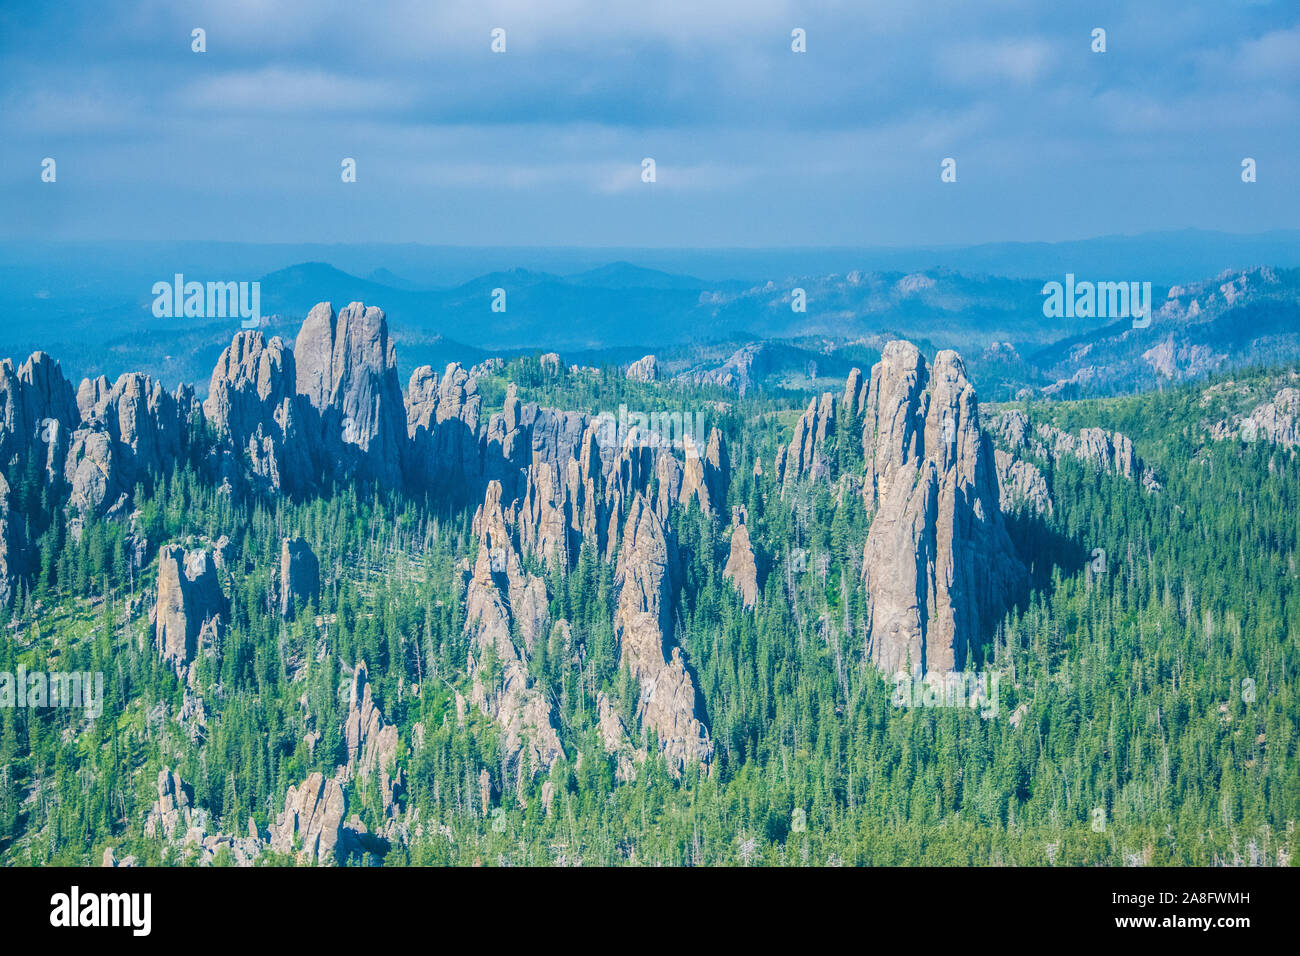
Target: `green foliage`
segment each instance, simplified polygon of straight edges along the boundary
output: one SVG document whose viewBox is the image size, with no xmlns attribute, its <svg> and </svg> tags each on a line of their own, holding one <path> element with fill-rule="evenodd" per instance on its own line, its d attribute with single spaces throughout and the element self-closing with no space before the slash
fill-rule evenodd
<svg viewBox="0 0 1300 956">
<path fill-rule="evenodd" d="M 672 516 L 683 566 L 675 635 L 690 665 L 717 752 L 709 774 L 692 767 L 678 780 L 654 757 L 621 784 L 596 735 L 596 694 L 606 692 L 635 735 L 639 689 L 621 667 L 613 628 L 614 568 L 586 546 L 567 575 L 544 567 L 552 619 L 570 623 L 571 641 L 557 628 L 533 651 L 528 669 L 550 703 L 567 756 L 546 777 L 503 766 L 500 730 L 471 704 L 459 719 L 456 692 L 468 697 L 463 560 L 472 554 L 471 509 L 341 489 L 307 502 L 231 500 L 187 466 L 137 495 L 138 522 L 152 545 L 231 538 L 235 558 L 225 571 L 232 609 L 225 639 L 197 665 L 207 727 L 194 735 L 177 717 L 186 692 L 152 647 L 149 613 L 156 566 L 133 567 L 121 523 L 90 521 L 71 539 L 38 494 L 39 476 L 15 484 L 14 515 L 30 527 L 41 557 L 10 608 L 0 611 L 0 668 L 103 671 L 106 707 L 96 721 L 75 710 L 0 708 L 0 861 L 85 865 L 109 847 L 148 863 L 185 863 L 183 853 L 142 831 L 161 765 L 176 769 L 223 832 L 244 834 L 249 816 L 264 832 L 283 806 L 286 789 L 345 760 L 346 669 L 365 659 L 381 710 L 399 728 L 406 779 L 401 811 L 422 824 L 386 861 L 409 865 L 579 862 L 590 864 L 1119 864 L 1127 862 L 1198 864 L 1296 855 L 1300 792 L 1296 723 L 1300 460 L 1269 446 L 1207 441 L 1198 391 L 1184 390 L 1107 403 L 1029 406 L 1035 419 L 1119 427 L 1132 436 L 1165 485 L 1158 495 L 1070 462 L 1050 471 L 1056 505 L 1052 517 L 1011 522 L 1034 585 L 976 656 L 1002 679 L 996 716 L 961 708 L 895 708 L 890 682 L 863 659 L 868 627 L 860 561 L 870 516 L 847 482 L 862 471 L 859 425 L 843 415 L 834 435 L 832 481 L 798 485 L 784 495 L 752 471 L 787 437 L 793 402 L 733 396 L 715 419 L 726 432 L 733 468 L 730 503 L 745 505 L 760 566 L 760 604 L 748 611 L 723 575 L 730 512 L 706 516 L 693 506 Z M 552 375 L 532 359 L 518 359 L 507 372 L 533 399 L 598 410 L 663 402 L 663 394 L 608 372 Z M 302 533 L 320 558 L 324 586 L 318 604 L 283 622 L 273 592 L 281 538 Z M 373 789 L 351 784 L 348 805 L 373 832 L 384 823 Z M 682 388 L 682 403 L 711 401 L 709 392 Z M 1088 567 L 1095 548 L 1109 556 L 1104 575 Z M 486 816 L 478 777 L 487 770 L 491 792 Z M 498 665 L 481 661 L 487 683 Z"/>
</svg>

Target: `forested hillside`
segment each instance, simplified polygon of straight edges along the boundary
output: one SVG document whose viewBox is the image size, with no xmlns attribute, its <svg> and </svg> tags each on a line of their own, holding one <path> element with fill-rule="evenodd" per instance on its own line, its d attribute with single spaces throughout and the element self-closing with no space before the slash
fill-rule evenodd
<svg viewBox="0 0 1300 956">
<path fill-rule="evenodd" d="M 901 342 L 826 396 L 724 392 L 714 384 L 563 365 L 543 356 L 414 376 L 390 418 L 391 354 L 365 348 L 361 312 L 331 313 L 329 352 L 364 356 L 373 377 L 360 393 L 346 376 L 305 390 L 308 329 L 298 336 L 296 394 L 290 353 L 243 332 L 218 367 L 205 407 L 178 393 L 166 452 L 149 457 L 79 391 L 56 467 L 55 444 L 6 444 L 8 604 L 0 610 L 0 672 L 103 672 L 103 715 L 70 708 L 0 707 L 0 859 L 7 863 L 680 864 L 1287 864 L 1300 851 L 1300 770 L 1296 725 L 1300 460 L 1276 431 L 1248 441 L 1215 423 L 1251 410 L 1249 395 L 1231 413 L 1207 407 L 1223 380 L 1122 399 L 980 405 L 953 352 L 928 360 Z M 621 408 L 701 414 L 707 428 L 672 450 L 600 441 L 595 416 Z M 989 695 L 976 704 L 900 695 L 898 674 L 980 674 Z M 79 469 L 101 428 L 137 456 L 126 478 L 117 444 L 103 494 Z M 1289 370 L 1270 369 L 1237 378 L 1269 399 Z M 167 395 L 147 403 L 159 422 Z"/>
</svg>

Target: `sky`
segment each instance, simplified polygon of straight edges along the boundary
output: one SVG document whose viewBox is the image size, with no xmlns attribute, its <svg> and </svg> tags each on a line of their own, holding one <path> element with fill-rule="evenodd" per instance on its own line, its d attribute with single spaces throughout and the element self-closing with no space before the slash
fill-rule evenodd
<svg viewBox="0 0 1300 956">
<path fill-rule="evenodd" d="M 388 242 L 460 245 L 673 247 L 905 246 L 1060 240 L 1186 228 L 1252 233 L 1300 227 L 1300 5 L 1293 0 L 1144 0 L 1140 3 L 992 0 L 789 3 L 772 0 L 482 0 L 375 3 L 150 0 L 74 3 L 7 1 L 0 8 L 0 239 L 197 239 L 245 242 Z M 1256 160 L 1257 182 L 1240 179 L 1245 156 Z M 956 160 L 956 182 L 940 181 L 945 158 Z M 1106 53 L 1092 52 L 1094 28 L 1106 30 Z M 356 161 L 356 183 L 340 178 L 344 158 Z M 192 52 L 194 28 L 206 32 L 206 53 Z M 55 159 L 55 182 L 41 182 L 45 158 Z M 646 157 L 655 159 L 656 182 L 641 180 Z M 806 53 L 791 50 L 795 28 L 805 31 Z M 505 53 L 490 49 L 496 28 L 505 30 Z"/>
</svg>

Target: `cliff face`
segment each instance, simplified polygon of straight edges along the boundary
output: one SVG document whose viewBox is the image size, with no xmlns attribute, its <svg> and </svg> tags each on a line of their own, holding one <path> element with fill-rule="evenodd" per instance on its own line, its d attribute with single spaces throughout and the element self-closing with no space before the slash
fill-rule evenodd
<svg viewBox="0 0 1300 956">
<path fill-rule="evenodd" d="M 216 565 L 210 552 L 203 550 L 188 551 L 174 544 L 160 550 L 156 602 L 154 610 L 155 641 L 162 658 L 180 668 L 194 660 L 205 635 L 215 638 L 220 635 L 223 618 L 228 616 L 227 602 L 220 587 Z"/>
<path fill-rule="evenodd" d="M 237 453 L 247 453 L 248 473 L 239 475 L 235 455 L 230 462 L 223 462 L 223 476 L 229 480 L 247 479 L 256 487 L 269 491 L 302 494 L 317 486 L 311 442 L 311 407 L 296 391 L 297 372 L 293 353 L 277 336 L 267 342 L 260 331 L 240 331 L 220 357 L 212 375 L 208 396 L 202 410 L 218 436 Z"/>
<path fill-rule="evenodd" d="M 501 487 L 492 481 L 473 522 L 479 544 L 477 560 L 467 586 L 465 628 L 472 638 L 467 667 L 472 684 L 471 699 L 481 712 L 497 721 L 503 730 L 506 759 L 517 766 L 522 758 L 529 775 L 538 768 L 547 770 L 565 754 L 552 720 L 551 708 L 528 674 L 527 663 L 547 621 L 546 594 L 543 580 L 524 571 L 501 508 Z M 512 630 L 521 636 L 518 644 L 512 636 Z"/>
<path fill-rule="evenodd" d="M 328 303 L 320 303 L 310 311 L 295 342 L 296 389 L 320 415 L 319 446 L 322 466 L 333 477 L 371 479 L 389 487 L 400 487 L 407 437 L 405 425 L 406 413 L 396 367 L 396 358 L 384 314 L 380 309 L 353 302 L 336 315 Z"/>
<path fill-rule="evenodd" d="M 386 722 L 373 698 L 368 669 L 364 662 L 359 662 L 354 672 L 349 701 L 349 708 L 344 727 L 344 737 L 347 749 L 347 760 L 340 775 L 345 781 L 358 777 L 363 788 L 377 775 L 382 809 L 385 814 L 390 816 L 396 811 L 396 797 L 403 784 L 403 772 L 395 765 L 399 739 L 397 727 Z"/>
<path fill-rule="evenodd" d="M 812 399 L 807 408 L 796 423 L 790 444 L 779 449 L 775 463 L 776 480 L 786 488 L 803 476 L 814 479 L 824 478 L 830 474 L 830 464 L 826 456 L 826 443 L 835 426 L 835 405 L 833 393 L 826 392 L 818 399 Z"/>
<path fill-rule="evenodd" d="M 653 732 L 669 765 L 680 768 L 690 761 L 710 762 L 713 749 L 709 734 L 696 712 L 695 687 L 679 648 L 671 644 L 674 590 L 673 579 L 677 556 L 674 541 L 647 500 L 638 493 L 631 502 L 614 580 L 619 596 L 614 618 L 615 636 L 619 643 L 621 663 L 642 686 L 637 715 L 645 733 Z"/>
<path fill-rule="evenodd" d="M 1027 456 L 1058 465 L 1069 457 L 1105 474 L 1140 482 L 1145 490 L 1153 493 L 1161 490 L 1161 485 L 1154 472 L 1138 455 L 1131 440 L 1124 434 L 1087 426 L 1074 434 L 1048 424 L 1031 425 L 1026 415 L 1018 410 L 1009 410 L 995 416 L 989 424 L 989 431 L 1003 447 L 996 452 L 995 462 L 1004 510 L 1028 508 L 1038 513 L 1050 513 L 1053 508 L 1050 486 L 1042 472 Z"/>
<path fill-rule="evenodd" d="M 729 556 L 723 572 L 726 579 L 730 580 L 742 597 L 744 605 L 748 608 L 754 608 L 758 598 L 758 586 L 756 561 L 751 539 L 746 524 L 747 516 L 743 508 L 735 508 L 733 512 L 733 528 L 731 536 Z"/>
<path fill-rule="evenodd" d="M 346 793 L 336 779 L 324 777 L 321 772 L 313 772 L 300 787 L 290 787 L 286 796 L 285 807 L 271 833 L 270 847 L 278 852 L 289 853 L 297 849 L 298 859 L 304 863 L 327 864 L 337 862 L 342 854 L 344 830 L 343 821 L 347 807 Z"/>
<path fill-rule="evenodd" d="M 64 377 L 58 363 L 45 353 L 36 351 L 16 369 L 11 359 L 0 362 L 0 466 L 9 475 L 33 454 L 42 462 L 47 483 L 53 483 L 62 477 L 68 445 L 72 432 L 81 422 L 73 387 Z"/>
<path fill-rule="evenodd" d="M 174 394 L 167 393 L 159 382 L 135 373 L 124 374 L 111 386 L 105 377 L 83 381 L 76 394 L 81 424 L 73 433 L 65 467 L 65 478 L 71 489 L 69 505 L 74 512 L 125 514 L 133 486 L 145 479 L 160 475 L 175 464 L 183 450 L 194 391 L 183 386 Z"/>
<path fill-rule="evenodd" d="M 286 537 L 282 543 L 280 566 L 280 592 L 282 617 L 290 617 L 294 612 L 295 608 L 318 598 L 320 590 L 320 571 L 318 559 L 306 541 L 300 537 Z"/>
<path fill-rule="evenodd" d="M 959 357 L 951 351 L 939 352 L 931 369 L 915 347 L 903 342 L 888 343 L 870 378 L 863 435 L 867 479 L 863 496 L 875 512 L 864 549 L 863 574 L 868 594 L 868 655 L 883 671 L 919 674 L 965 668 L 973 648 L 982 642 L 987 623 L 995 619 L 1020 588 L 1025 574 L 1004 527 L 991 444 L 980 429 L 976 398 Z"/>
</svg>

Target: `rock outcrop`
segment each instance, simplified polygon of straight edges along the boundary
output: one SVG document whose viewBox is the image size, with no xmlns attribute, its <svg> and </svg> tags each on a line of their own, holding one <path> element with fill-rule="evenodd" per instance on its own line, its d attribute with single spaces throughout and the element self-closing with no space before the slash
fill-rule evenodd
<svg viewBox="0 0 1300 956">
<path fill-rule="evenodd" d="M 193 661 L 205 638 L 220 637 L 223 619 L 228 617 L 226 600 L 220 586 L 215 563 L 209 551 L 200 549 L 188 552 L 180 546 L 173 545 L 160 549 L 156 602 L 153 613 L 156 645 L 163 659 L 178 667 L 186 665 Z"/>
<path fill-rule="evenodd" d="M 337 863 L 345 850 L 342 843 L 347 804 L 346 795 L 337 780 L 325 777 L 319 772 L 314 772 L 298 787 L 291 786 L 286 794 L 285 808 L 271 834 L 270 847 L 278 853 L 296 853 L 301 861 L 322 864 Z"/>
<path fill-rule="evenodd" d="M 1015 458 L 1011 453 L 996 448 L 994 455 L 999 491 L 999 505 L 1004 514 L 1025 510 L 1038 514 L 1052 514 L 1053 504 L 1046 478 L 1035 464 Z"/>
<path fill-rule="evenodd" d="M 158 798 L 147 814 L 144 826 L 145 835 L 172 839 L 179 830 L 182 834 L 191 827 L 191 810 L 193 803 L 193 791 L 178 775 L 165 766 L 159 773 L 157 784 Z"/>
<path fill-rule="evenodd" d="M 184 854 L 194 854 L 195 862 L 202 866 L 212 865 L 223 850 L 229 854 L 229 862 L 236 866 L 253 866 L 265 847 L 250 818 L 247 836 L 243 837 L 208 831 L 209 814 L 195 805 L 192 787 L 183 782 L 178 774 L 165 767 L 159 773 L 157 785 L 158 798 L 145 816 L 144 831 L 147 837 L 180 843 Z M 105 865 L 110 865 L 106 854 Z"/>
<path fill-rule="evenodd" d="M 126 373 L 110 386 L 105 377 L 84 380 L 76 392 L 81 424 L 72 435 L 65 466 L 65 477 L 71 488 L 69 507 L 74 514 L 104 513 L 125 517 L 133 487 L 142 480 L 163 475 L 179 459 L 184 447 L 192 390 L 184 385 L 174 394 L 167 393 L 160 383 L 137 373 Z"/>
<path fill-rule="evenodd" d="M 302 495 L 317 486 L 311 437 L 316 430 L 310 405 L 297 392 L 297 373 L 293 353 L 277 336 L 266 342 L 261 331 L 240 331 L 221 355 L 211 377 L 208 397 L 202 406 L 219 439 L 234 451 L 225 476 L 233 481 L 244 477 L 260 490 Z M 246 474 L 235 473 L 234 464 L 247 461 Z"/>
<path fill-rule="evenodd" d="M 1058 465 L 1066 459 L 1078 460 L 1102 472 L 1131 480 L 1140 480 L 1147 491 L 1159 491 L 1161 486 L 1152 469 L 1145 465 L 1136 453 L 1132 441 L 1125 435 L 1093 427 L 1082 428 L 1076 435 L 1045 423 L 1033 428 L 1024 412 L 1012 409 L 995 416 L 990 422 L 989 431 L 1006 448 L 997 456 L 997 468 L 1004 505 L 1020 502 L 1039 512 L 1051 511 L 1050 489 L 1040 469 L 1025 458 L 1035 457 Z"/>
<path fill-rule="evenodd" d="M 407 442 L 406 415 L 394 351 L 383 310 L 354 302 L 336 314 L 329 303 L 319 303 L 309 313 L 295 341 L 296 389 L 319 414 L 320 426 L 316 442 L 325 472 L 333 478 L 370 480 L 389 488 L 400 487 Z"/>
<path fill-rule="evenodd" d="M 1257 405 L 1248 415 L 1217 422 L 1211 429 L 1212 438 L 1216 440 L 1235 438 L 1248 443 L 1267 442 L 1289 450 L 1300 445 L 1300 389 L 1288 386 L 1280 389 L 1271 401 Z"/>
<path fill-rule="evenodd" d="M 834 393 L 826 392 L 818 399 L 811 399 L 809 405 L 797 422 L 790 444 L 778 449 L 775 465 L 775 478 L 783 487 L 789 487 L 803 476 L 815 480 L 828 477 L 831 471 L 830 462 L 826 450 L 827 439 L 834 431 L 836 406 Z"/>
<path fill-rule="evenodd" d="M 730 581 L 741 594 L 744 605 L 748 608 L 753 608 L 757 600 L 758 592 L 757 569 L 754 552 L 746 524 L 747 514 L 743 508 L 735 508 L 733 512 L 733 528 L 730 543 L 730 553 L 724 569 L 724 578 Z"/>
<path fill-rule="evenodd" d="M 284 537 L 282 544 L 280 567 L 280 592 L 282 617 L 290 617 L 295 609 L 319 598 L 320 586 L 320 576 L 319 561 L 307 542 L 302 537 Z"/>
<path fill-rule="evenodd" d="M 12 597 L 15 576 L 14 557 L 23 551 L 22 542 L 16 540 L 17 535 L 16 528 L 12 527 L 9 519 L 10 511 L 10 487 L 4 476 L 0 473 L 0 604 L 8 604 Z"/>
<path fill-rule="evenodd" d="M 403 783 L 403 774 L 396 764 L 398 734 L 396 726 L 386 723 L 378 707 L 374 702 L 366 664 L 360 661 L 355 669 L 352 682 L 348 715 L 344 727 L 344 736 L 347 748 L 346 779 L 358 778 L 363 788 L 367 786 L 369 780 L 377 775 L 381 793 L 381 802 L 385 814 L 392 815 L 396 809 L 396 796 Z"/>
<path fill-rule="evenodd" d="M 47 484 L 63 479 L 65 459 L 71 435 L 80 422 L 75 392 L 63 375 L 59 364 L 44 352 L 36 351 L 16 369 L 11 359 L 0 361 L 0 469 L 13 478 L 32 455 L 41 462 Z"/>
<path fill-rule="evenodd" d="M 484 442 L 480 430 L 481 397 L 478 393 L 476 380 L 457 363 L 447 365 L 441 380 L 430 366 L 421 366 L 412 372 L 405 396 L 406 428 L 411 444 L 408 455 L 407 472 L 408 480 L 413 487 L 430 489 L 445 495 L 457 496 L 477 490 L 477 484 L 483 473 Z"/>
<path fill-rule="evenodd" d="M 657 358 L 653 354 L 647 355 L 627 367 L 626 376 L 629 381 L 644 383 L 649 383 L 657 381 L 659 377 Z"/>
<path fill-rule="evenodd" d="M 711 760 L 713 749 L 708 731 L 696 714 L 696 690 L 679 648 L 673 645 L 667 660 L 664 653 L 672 631 L 672 610 L 676 557 L 675 544 L 647 499 L 638 492 L 629 505 L 623 541 L 618 554 L 615 582 L 619 595 L 614 617 L 615 638 L 619 642 L 621 663 L 640 684 L 641 694 L 637 715 L 643 734 L 654 733 L 667 764 L 678 771 L 694 760 L 706 764 Z"/>
<path fill-rule="evenodd" d="M 615 710 L 607 695 L 603 691 L 597 693 L 597 706 L 598 732 L 603 747 L 615 760 L 615 779 L 621 782 L 632 782 L 636 776 L 636 766 L 647 758 L 646 750 L 634 747 L 629 736 L 624 721 Z"/>
<path fill-rule="evenodd" d="M 737 350 L 720 366 L 707 369 L 698 369 L 683 373 L 676 377 L 697 385 L 712 385 L 736 390 L 742 397 L 757 386 L 761 376 L 768 366 L 767 355 L 768 348 L 765 343 L 755 343 L 744 346 Z"/>
<path fill-rule="evenodd" d="M 868 602 L 868 655 L 885 672 L 946 672 L 966 667 L 988 626 L 1020 589 L 1025 573 L 1004 528 L 991 444 L 980 430 L 975 393 L 955 352 L 940 351 L 931 370 L 912 344 L 895 340 L 885 345 L 880 362 L 873 368 L 864 413 L 864 446 L 867 470 L 864 497 L 875 513 L 865 546 L 863 570 Z"/>
<path fill-rule="evenodd" d="M 526 757 L 532 766 L 547 770 L 565 754 L 551 718 L 551 706 L 533 684 L 527 669 L 527 660 L 546 623 L 546 592 L 542 580 L 525 572 L 506 525 L 501 505 L 501 486 L 496 481 L 489 483 L 484 503 L 475 515 L 474 528 L 480 544 L 476 563 L 467 587 L 465 629 L 471 635 L 468 669 L 472 683 L 471 702 L 502 726 L 504 752 L 512 763 Z M 520 633 L 523 647 L 512 639 L 512 628 Z"/>
</svg>

